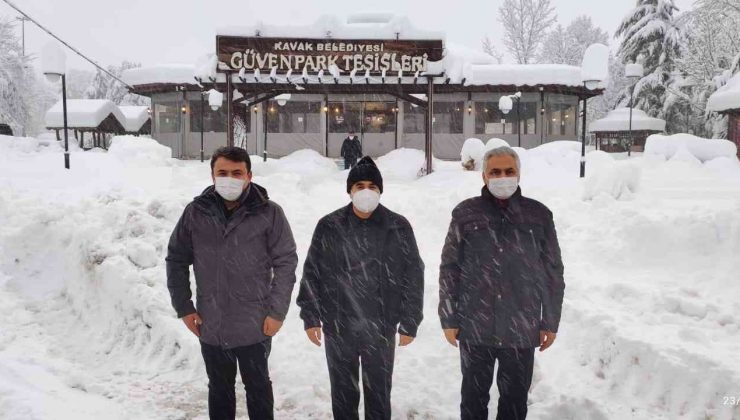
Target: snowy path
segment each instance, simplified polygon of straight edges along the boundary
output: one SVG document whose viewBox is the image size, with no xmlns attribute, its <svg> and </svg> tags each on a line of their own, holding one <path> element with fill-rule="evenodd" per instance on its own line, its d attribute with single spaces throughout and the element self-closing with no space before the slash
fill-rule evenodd
<svg viewBox="0 0 740 420">
<path fill-rule="evenodd" d="M 207 419 L 206 380 L 197 342 L 170 310 L 162 262 L 167 238 L 184 205 L 208 183 L 208 165 L 136 157 L 126 166 L 113 154 L 74 153 L 72 174 L 58 170 L 61 154 L 15 152 L 0 158 L 0 184 L 9 186 L 0 191 L 0 297 L 5 316 L 0 332 L 0 419 Z M 735 351 L 740 338 L 740 296 L 736 283 L 740 258 L 740 167 L 696 167 L 678 161 L 658 164 L 638 158 L 641 190 L 630 200 L 618 201 L 603 195 L 591 201 L 581 201 L 583 185 L 574 177 L 577 159 L 551 166 L 534 160 L 524 161 L 524 192 L 546 203 L 553 210 L 566 264 L 566 297 L 559 339 L 551 349 L 537 355 L 529 418 L 598 419 L 740 418 L 740 410 L 721 405 L 723 395 L 740 395 L 740 369 Z M 411 219 L 426 267 L 425 320 L 414 345 L 397 351 L 393 395 L 394 418 L 456 419 L 460 380 L 458 352 L 443 342 L 436 313 L 439 255 L 452 208 L 462 199 L 479 193 L 480 173 L 465 173 L 450 163 L 431 176 L 414 181 L 406 158 L 387 163 L 384 204 Z M 329 386 L 323 350 L 308 343 L 294 306 L 283 330 L 274 342 L 271 364 L 278 419 L 330 418 Z M 293 228 L 302 260 L 318 217 L 346 203 L 343 174 L 331 162 L 313 161 L 255 163 L 256 178 L 285 209 Z M 239 418 L 246 418 L 242 400 Z"/>
</svg>

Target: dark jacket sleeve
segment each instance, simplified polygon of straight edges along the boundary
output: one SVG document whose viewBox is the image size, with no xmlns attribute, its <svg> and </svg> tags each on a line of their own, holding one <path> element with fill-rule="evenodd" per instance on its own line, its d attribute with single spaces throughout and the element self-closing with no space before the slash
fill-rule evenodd
<svg viewBox="0 0 740 420">
<path fill-rule="evenodd" d="M 171 235 L 168 245 L 168 251 L 165 259 L 166 263 L 167 286 L 171 297 L 171 303 L 179 318 L 196 312 L 192 299 L 192 294 L 190 286 L 190 271 L 189 266 L 193 264 L 193 251 L 190 225 L 191 207 L 190 205 L 185 208 L 180 219 L 176 225 Z"/>
<path fill-rule="evenodd" d="M 404 282 L 402 286 L 401 307 L 401 317 L 398 332 L 403 335 L 415 337 L 419 326 L 423 318 L 424 280 L 424 264 L 420 256 L 413 230 L 410 224 L 406 220 L 406 225 L 402 230 L 403 245 L 405 268 Z"/>
<path fill-rule="evenodd" d="M 360 140 L 358 139 L 356 139 L 356 156 L 358 157 L 362 157 L 363 155 L 362 144 Z"/>
<path fill-rule="evenodd" d="M 457 312 L 458 298 L 458 292 L 461 273 L 461 260 L 462 246 L 461 234 L 456 213 L 454 210 L 442 252 L 441 259 L 439 279 L 439 304 L 438 311 L 443 329 L 458 328 Z"/>
<path fill-rule="evenodd" d="M 545 225 L 545 239 L 542 257 L 546 274 L 542 313 L 541 329 L 557 333 L 558 330 L 561 314 L 565 285 L 564 278 L 564 268 L 561 257 L 561 251 L 559 245 L 553 220 L 552 213 L 547 211 L 547 221 Z"/>
<path fill-rule="evenodd" d="M 323 222 L 320 221 L 315 228 L 312 239 L 304 265 L 303 274 L 297 299 L 297 303 L 300 308 L 300 317 L 304 321 L 304 329 L 321 327 L 320 314 L 320 290 L 322 277 L 321 262 L 323 252 L 323 241 L 324 231 Z"/>
<path fill-rule="evenodd" d="M 348 155 L 348 139 L 345 139 L 342 144 L 340 154 L 341 157 L 347 157 Z"/>
<path fill-rule="evenodd" d="M 275 205 L 275 212 L 271 229 L 268 239 L 268 248 L 273 272 L 268 315 L 275 320 L 283 321 L 288 312 L 292 293 L 296 280 L 296 271 L 298 260 L 295 243 L 290 226 L 284 212 L 280 206 Z"/>
</svg>

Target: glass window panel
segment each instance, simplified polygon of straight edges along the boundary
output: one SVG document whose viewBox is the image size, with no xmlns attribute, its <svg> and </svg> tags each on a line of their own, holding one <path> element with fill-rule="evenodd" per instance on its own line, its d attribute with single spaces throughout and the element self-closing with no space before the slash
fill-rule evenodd
<svg viewBox="0 0 740 420">
<path fill-rule="evenodd" d="M 415 106 L 408 102 L 404 102 L 404 123 L 403 128 L 405 133 L 425 133 L 425 109 L 419 106 Z"/>
<path fill-rule="evenodd" d="M 203 119 L 204 132 L 226 132 L 227 120 L 227 111 L 225 106 L 220 107 L 218 110 L 214 111 L 211 109 L 206 99 L 204 103 L 202 120 Z M 201 132 L 201 101 L 197 100 L 189 101 L 190 117 L 190 122 L 191 132 Z"/>
<path fill-rule="evenodd" d="M 180 114 L 181 110 L 178 102 L 173 101 L 171 102 L 154 103 L 154 108 L 157 124 L 157 128 L 160 133 L 175 133 L 180 132 Z"/>
<path fill-rule="evenodd" d="M 548 128 L 548 135 L 571 136 L 575 138 L 576 132 L 577 97 L 562 95 L 552 94 L 547 96 L 546 113 L 546 120 Z"/>
<path fill-rule="evenodd" d="M 321 102 L 298 101 L 290 100 L 281 105 L 276 101 L 268 101 L 266 108 L 267 131 L 271 133 L 320 133 L 320 118 Z"/>
</svg>

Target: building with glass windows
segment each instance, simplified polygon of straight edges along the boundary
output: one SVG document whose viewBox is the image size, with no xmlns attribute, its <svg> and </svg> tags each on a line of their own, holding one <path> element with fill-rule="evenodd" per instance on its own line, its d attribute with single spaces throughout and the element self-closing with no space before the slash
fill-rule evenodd
<svg viewBox="0 0 740 420">
<path fill-rule="evenodd" d="M 351 130 L 360 137 L 365 155 L 380 156 L 398 148 L 415 148 L 441 159 L 459 159 L 462 143 L 468 138 L 502 138 L 514 146 L 529 148 L 551 141 L 580 138 L 579 105 L 584 99 L 601 94 L 603 85 L 585 87 L 581 67 L 561 65 L 502 65 L 483 53 L 446 43 L 443 34 L 416 30 L 405 18 L 383 15 L 353 15 L 345 23 L 329 17 L 306 27 L 266 26 L 222 29 L 217 37 L 217 51 L 193 65 L 173 65 L 127 70 L 123 77 L 136 93 L 152 99 L 152 136 L 172 149 L 174 158 L 199 158 L 202 135 L 204 156 L 229 143 L 245 147 L 250 154 L 279 158 L 299 149 L 312 149 L 330 158 L 338 158 L 342 141 Z M 508 114 L 499 109 L 500 97 L 521 92 Z M 209 103 L 209 92 L 220 91 L 225 99 L 215 111 Z"/>
</svg>

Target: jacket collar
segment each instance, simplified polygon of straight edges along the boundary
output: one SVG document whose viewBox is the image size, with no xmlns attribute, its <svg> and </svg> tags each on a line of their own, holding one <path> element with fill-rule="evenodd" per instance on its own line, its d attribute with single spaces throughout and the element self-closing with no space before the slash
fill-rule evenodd
<svg viewBox="0 0 740 420">
<path fill-rule="evenodd" d="M 267 190 L 263 187 L 251 181 L 249 186 L 238 199 L 239 203 L 237 211 L 244 210 L 250 212 L 266 204 L 269 200 Z M 220 208 L 223 204 L 223 199 L 216 191 L 214 186 L 210 185 L 198 196 L 193 199 L 196 207 L 207 213 L 218 214 Z"/>
<path fill-rule="evenodd" d="M 481 197 L 483 197 L 484 201 L 500 211 L 514 213 L 518 213 L 520 209 L 520 202 L 522 197 L 521 188 L 519 185 L 517 189 L 511 197 L 507 200 L 508 204 L 505 208 L 500 206 L 496 202 L 497 198 L 493 196 L 486 186 L 483 186 L 481 192 Z"/>
<path fill-rule="evenodd" d="M 390 211 L 381 204 L 380 203 L 376 209 L 368 220 L 370 223 L 375 224 L 383 228 L 393 228 L 389 225 L 389 221 L 388 212 Z M 354 214 L 353 205 L 354 204 L 350 203 L 345 207 L 344 213 L 345 221 L 348 225 L 358 222 L 359 218 Z"/>
</svg>

